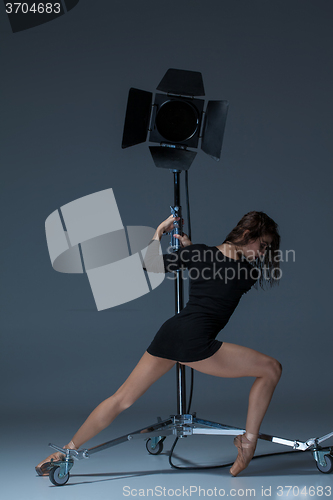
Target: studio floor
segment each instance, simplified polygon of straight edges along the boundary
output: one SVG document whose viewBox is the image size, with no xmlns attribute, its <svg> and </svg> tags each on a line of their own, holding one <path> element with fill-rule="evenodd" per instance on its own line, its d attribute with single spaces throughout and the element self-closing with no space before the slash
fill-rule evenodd
<svg viewBox="0 0 333 500">
<path fill-rule="evenodd" d="M 73 435 L 73 426 L 81 416 L 57 417 L 39 414 L 34 418 L 14 417 L 2 423 L 2 498 L 9 500 L 88 499 L 157 498 L 177 497 L 181 498 L 226 497 L 312 498 L 332 496 L 333 474 L 324 474 L 318 471 L 311 453 L 307 452 L 292 453 L 253 460 L 247 470 L 235 479 L 229 475 L 229 467 L 194 471 L 181 471 L 170 467 L 168 457 L 174 438 L 169 436 L 165 441 L 163 452 L 157 456 L 147 454 L 144 439 L 134 440 L 95 454 L 87 460 L 76 461 L 67 485 L 59 487 L 52 485 L 48 477 L 37 477 L 33 467 L 50 453 L 49 442 L 63 446 L 65 437 Z M 172 461 L 182 467 L 215 465 L 229 463 L 235 459 L 236 453 L 231 437 L 193 436 L 178 441 Z M 132 413 L 115 422 L 112 428 L 105 431 L 88 445 L 93 446 L 143 427 L 157 421 L 141 412 L 136 421 Z M 289 421 L 280 420 L 277 436 L 293 439 L 305 440 L 312 437 L 316 416 L 308 414 L 298 421 L 290 416 Z M 287 447 L 259 441 L 257 454 L 287 451 Z M 318 422 L 318 436 L 331 431 L 330 416 L 326 416 Z M 281 432 L 285 426 L 286 433 Z"/>
</svg>

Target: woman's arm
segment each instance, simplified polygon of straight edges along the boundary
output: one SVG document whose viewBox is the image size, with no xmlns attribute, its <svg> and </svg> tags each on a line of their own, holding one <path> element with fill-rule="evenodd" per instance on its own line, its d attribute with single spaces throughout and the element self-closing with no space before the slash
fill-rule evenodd
<svg viewBox="0 0 333 500">
<path fill-rule="evenodd" d="M 174 229 L 174 221 L 176 221 L 180 219 L 179 217 L 175 217 L 171 214 L 169 217 L 158 226 L 152 240 L 156 240 L 160 241 L 164 233 L 168 233 Z M 192 243 L 188 236 L 184 233 L 181 235 L 174 235 L 175 238 L 179 239 L 182 247 L 185 247 L 191 245 Z"/>
<path fill-rule="evenodd" d="M 173 222 L 181 219 L 171 215 L 158 226 L 152 239 L 152 240 L 148 246 L 144 259 L 144 268 L 148 271 L 156 273 L 169 272 L 169 265 L 177 266 L 177 263 L 179 259 L 178 252 L 164 255 L 164 259 L 160 249 L 160 241 L 163 234 L 171 231 L 174 227 Z M 182 247 L 190 246 L 192 243 L 186 234 L 181 235 L 173 235 L 179 239 Z"/>
</svg>

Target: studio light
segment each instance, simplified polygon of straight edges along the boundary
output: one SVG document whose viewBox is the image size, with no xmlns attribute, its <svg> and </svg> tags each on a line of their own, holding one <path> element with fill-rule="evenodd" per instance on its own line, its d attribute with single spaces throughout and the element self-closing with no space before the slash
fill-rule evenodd
<svg viewBox="0 0 333 500">
<path fill-rule="evenodd" d="M 149 142 L 159 144 L 159 146 L 149 146 L 156 167 L 166 168 L 174 170 L 188 170 L 194 160 L 199 143 L 201 140 L 201 149 L 215 160 L 220 160 L 224 132 L 228 109 L 228 101 L 224 100 L 214 101 L 209 100 L 205 111 L 205 101 L 196 97 L 205 95 L 202 76 L 200 72 L 174 69 L 169 69 L 166 73 L 157 87 L 157 91 L 162 93 L 156 93 L 153 103 L 153 93 L 134 88 L 130 89 L 128 98 L 122 144 L 123 149 L 146 141 L 149 133 Z"/>
</svg>

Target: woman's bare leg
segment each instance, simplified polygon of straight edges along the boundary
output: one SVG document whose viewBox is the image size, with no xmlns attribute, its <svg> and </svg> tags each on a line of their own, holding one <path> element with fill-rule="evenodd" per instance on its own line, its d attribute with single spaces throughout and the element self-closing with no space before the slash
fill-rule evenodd
<svg viewBox="0 0 333 500">
<path fill-rule="evenodd" d="M 238 439 L 235 443 L 239 450 L 244 467 L 240 468 L 239 464 L 240 460 L 238 457 L 237 467 L 231 469 L 232 474 L 235 475 L 247 466 L 249 461 L 253 455 L 261 423 L 267 410 L 276 386 L 280 378 L 282 369 L 280 363 L 273 358 L 252 349 L 228 343 L 223 343 L 220 349 L 211 357 L 201 361 L 184 364 L 200 372 L 220 377 L 232 378 L 245 377 L 255 377 L 249 396 L 249 402 L 246 423 L 246 432 L 242 447 L 242 441 Z"/>
<path fill-rule="evenodd" d="M 96 407 L 73 437 L 65 448 L 78 448 L 105 428 L 124 410 L 129 407 L 142 395 L 143 395 L 150 386 L 175 365 L 174 361 L 156 357 L 145 352 L 141 359 L 125 382 L 117 391 L 114 395 L 105 400 Z M 58 460 L 62 457 L 60 453 L 54 453 L 41 462 L 36 468 L 37 472 L 43 472 L 40 468 L 44 463 L 49 462 L 51 459 Z"/>
<path fill-rule="evenodd" d="M 74 436 L 72 439 L 78 449 L 83 444 L 109 425 L 121 412 L 129 407 L 142 395 L 143 395 L 150 386 L 175 365 L 174 361 L 161 358 L 155 357 L 146 352 L 128 378 L 115 394 L 102 402 L 90 415 Z"/>
</svg>

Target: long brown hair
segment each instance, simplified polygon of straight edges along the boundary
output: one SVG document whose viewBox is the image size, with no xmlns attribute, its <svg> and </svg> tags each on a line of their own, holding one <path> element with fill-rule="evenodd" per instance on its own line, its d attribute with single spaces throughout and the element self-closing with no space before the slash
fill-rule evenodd
<svg viewBox="0 0 333 500">
<path fill-rule="evenodd" d="M 279 283 L 280 275 L 279 269 L 280 265 L 279 251 L 280 243 L 280 236 L 277 223 L 263 212 L 251 211 L 243 216 L 234 229 L 228 235 L 223 243 L 231 243 L 238 246 L 243 246 L 252 241 L 260 238 L 266 235 L 272 236 L 272 241 L 264 256 L 257 259 L 255 264 L 259 272 L 258 283 L 262 288 L 265 282 L 271 286 Z"/>
</svg>

